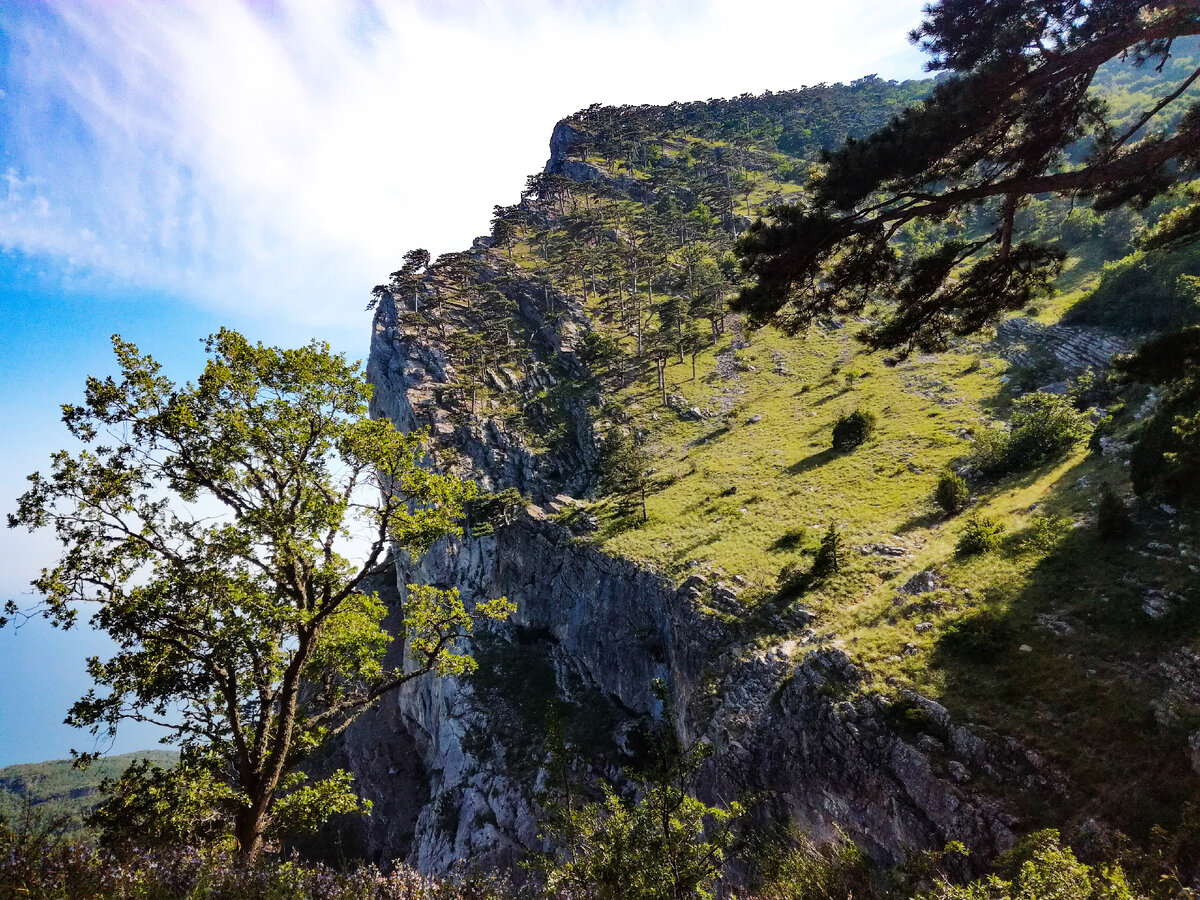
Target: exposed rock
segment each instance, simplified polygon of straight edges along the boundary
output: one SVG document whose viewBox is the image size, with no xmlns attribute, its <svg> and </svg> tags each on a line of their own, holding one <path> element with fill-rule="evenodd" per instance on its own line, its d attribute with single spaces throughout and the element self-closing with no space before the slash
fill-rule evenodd
<svg viewBox="0 0 1200 900">
<path fill-rule="evenodd" d="M 867 675 L 843 652 L 828 646 L 837 636 L 812 631 L 813 613 L 798 603 L 776 614 L 770 625 L 792 636 L 780 646 L 752 651 L 729 618 L 745 621 L 746 607 L 718 573 L 698 571 L 677 587 L 651 570 L 584 546 L 545 509 L 572 523 L 586 519 L 573 498 L 590 496 L 598 448 L 586 398 L 566 401 L 567 437 L 552 450 L 535 450 L 501 419 L 451 414 L 441 394 L 455 379 L 453 364 L 435 338 L 407 333 L 386 297 L 378 305 L 367 375 L 375 387 L 371 409 L 405 431 L 427 427 L 460 468 L 491 491 L 514 486 L 534 503 L 486 536 L 441 541 L 420 559 L 398 558 L 395 591 L 389 602 L 394 622 L 402 613 L 408 583 L 458 587 L 467 605 L 505 595 L 517 604 L 511 621 L 475 636 L 475 650 L 495 646 L 538 665 L 559 698 L 612 714 L 588 750 L 596 768 L 616 778 L 638 726 L 667 714 L 653 684 L 662 679 L 675 701 L 670 724 L 684 742 L 706 741 L 714 748 L 697 785 L 700 797 L 713 803 L 748 793 L 770 797 L 771 814 L 807 830 L 818 840 L 844 831 L 882 863 L 897 863 L 913 852 L 960 839 L 973 850 L 972 866 L 1011 846 L 1016 818 L 996 801 L 966 788 L 978 771 L 994 786 L 1058 791 L 1060 776 L 1017 743 L 956 724 L 936 702 L 910 695 L 929 725 L 916 736 L 896 727 L 890 704 L 868 688 Z M 405 858 L 426 872 L 445 872 L 461 861 L 511 869 L 530 849 L 539 848 L 537 786 L 545 776 L 537 735 L 513 735 L 513 702 L 496 700 L 482 679 L 425 677 L 406 684 L 395 701 L 363 718 L 342 744 L 348 766 L 377 810 L 363 839 L 374 859 Z M 523 379 L 504 369 L 493 372 L 494 383 L 532 396 L 567 376 L 587 374 L 573 347 L 583 314 L 576 300 L 556 295 L 548 305 L 544 287 L 512 279 L 495 281 L 515 305 L 534 350 Z M 582 135 L 566 126 L 556 130 L 551 168 L 573 177 L 608 177 L 573 156 Z M 718 354 L 718 372 L 727 382 L 721 410 L 733 409 L 738 386 L 731 353 Z M 898 536 L 893 544 L 867 544 L 862 553 L 897 559 L 912 555 Z M 928 593 L 940 586 L 931 572 L 909 579 L 914 593 Z M 701 419 L 702 411 L 675 395 L 667 403 L 679 414 Z"/>
<path fill-rule="evenodd" d="M 1127 342 L 1097 329 L 1060 325 L 1045 326 L 1028 317 L 1015 317 L 1004 322 L 998 327 L 996 341 L 1001 353 L 1007 356 L 1016 366 L 1028 362 L 1032 352 L 1044 353 L 1051 357 L 1070 374 L 1078 374 L 1088 369 L 1103 370 L 1108 368 L 1113 356 L 1130 350 Z M 1057 389 L 1051 392 L 1065 393 L 1067 387 L 1065 381 L 1044 385 L 1040 390 Z"/>
<path fill-rule="evenodd" d="M 1142 608 L 1146 615 L 1155 620 L 1165 617 L 1172 610 L 1172 601 L 1175 595 L 1160 589 L 1150 589 L 1143 596 Z"/>
<path fill-rule="evenodd" d="M 941 578 L 934 569 L 926 569 L 913 576 L 899 589 L 900 593 L 910 595 L 920 595 L 938 590 L 942 587 Z"/>
<path fill-rule="evenodd" d="M 1074 628 L 1062 619 L 1060 614 L 1052 613 L 1037 614 L 1037 624 L 1043 629 L 1057 636 L 1063 637 L 1072 635 L 1074 632 Z"/>
</svg>

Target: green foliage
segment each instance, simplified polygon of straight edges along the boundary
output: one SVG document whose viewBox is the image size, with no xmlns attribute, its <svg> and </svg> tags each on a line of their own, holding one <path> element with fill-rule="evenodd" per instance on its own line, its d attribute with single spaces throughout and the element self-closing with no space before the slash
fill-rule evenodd
<svg viewBox="0 0 1200 900">
<path fill-rule="evenodd" d="M 1036 391 L 1015 400 L 1008 429 L 994 428 L 978 434 L 969 462 L 983 474 L 992 477 L 1028 470 L 1062 457 L 1087 436 L 1090 427 L 1086 417 L 1074 408 L 1068 397 Z"/>
<path fill-rule="evenodd" d="M 1193 385 L 1185 385 L 1176 393 L 1162 402 L 1135 434 L 1136 441 L 1130 456 L 1130 477 L 1136 494 L 1175 504 L 1195 504 L 1200 497 L 1200 392 Z"/>
<path fill-rule="evenodd" d="M 352 790 L 353 775 L 345 770 L 337 770 L 325 778 L 312 783 L 305 772 L 295 772 L 286 777 L 279 787 L 280 794 L 273 808 L 272 833 L 293 835 L 315 834 L 326 820 L 333 815 L 370 812 L 372 805 L 370 801 L 359 797 Z"/>
<path fill-rule="evenodd" d="M 44 596 L 44 616 L 67 628 L 75 622 L 80 600 L 98 604 L 91 624 L 112 637 L 118 648 L 111 660 L 89 659 L 89 672 L 98 687 L 73 706 L 68 721 L 97 733 L 114 734 L 121 721 L 166 721 L 187 762 L 174 773 L 139 768 L 129 778 L 167 797 L 228 787 L 239 849 L 253 856 L 273 823 L 272 803 L 287 776 L 321 743 L 340 732 L 382 695 L 425 673 L 466 671 L 470 661 L 453 649 L 477 616 L 503 615 L 503 602 L 467 612 L 455 592 L 414 587 L 404 622 L 409 664 L 388 670 L 381 661 L 392 638 L 381 626 L 386 609 L 362 585 L 393 543 L 415 553 L 458 531 L 463 503 L 477 495 L 474 485 L 423 468 L 423 437 L 403 434 L 367 416 L 368 387 L 356 368 L 318 342 L 290 351 L 253 344 L 225 329 L 205 342 L 210 359 L 197 383 L 178 387 L 160 374 L 158 363 L 118 337 L 113 338 L 120 378 L 88 378 L 85 404 L 64 407 L 64 422 L 86 449 L 54 454 L 51 475 L 34 474 L 9 527 L 53 528 L 64 548 L 62 557 L 33 583 Z M 337 551 L 338 540 L 365 533 L 364 561 L 356 564 Z M 189 510 L 196 503 L 213 504 L 221 513 L 198 519 Z"/>
<path fill-rule="evenodd" d="M 600 478 L 599 489 L 603 494 L 617 496 L 626 510 L 632 510 L 640 504 L 644 521 L 646 519 L 645 496 L 648 486 L 650 458 L 643 444 L 633 439 L 623 428 L 612 428 L 606 435 L 601 444 L 599 461 L 600 467 Z"/>
<path fill-rule="evenodd" d="M 1099 284 L 1091 294 L 1071 308 L 1064 317 L 1064 323 L 1100 327 L 1126 334 L 1137 335 L 1172 330 L 1197 323 L 1200 318 L 1194 281 L 1195 276 L 1200 276 L 1200 245 L 1192 244 L 1170 252 L 1156 253 L 1139 250 L 1117 261 L 1104 266 Z"/>
<path fill-rule="evenodd" d="M 809 573 L 810 579 L 814 581 L 826 578 L 840 571 L 844 543 L 842 535 L 835 524 L 831 523 L 823 535 Z"/>
<path fill-rule="evenodd" d="M 965 480 L 954 471 L 947 471 L 940 476 L 933 495 L 934 502 L 948 515 L 952 515 L 964 509 L 970 497 L 970 490 Z"/>
<path fill-rule="evenodd" d="M 1127 537 L 1132 531 L 1133 523 L 1125 503 L 1115 492 L 1110 485 L 1105 484 L 1102 489 L 1097 511 L 1097 532 L 1102 541 L 1115 541 Z"/>
<path fill-rule="evenodd" d="M 820 844 L 803 833 L 792 832 L 779 841 L 758 841 L 752 855 L 753 871 L 753 897 L 757 900 L 844 900 L 851 897 L 861 900 L 870 900 L 881 896 L 876 867 L 857 845 L 844 835 Z"/>
<path fill-rule="evenodd" d="M 965 522 L 956 545 L 956 552 L 963 556 L 989 552 L 997 549 L 1000 545 L 1001 536 L 1005 530 L 1005 526 L 1001 523 L 989 518 L 979 515 L 971 515 Z"/>
<path fill-rule="evenodd" d="M 71 759 L 10 766 L 0 769 L 0 815 L 15 819 L 28 804 L 39 817 L 48 820 L 63 820 L 64 836 L 73 839 L 84 834 L 84 822 L 101 798 L 101 785 L 108 779 L 117 779 L 132 764 L 144 758 L 166 767 L 176 764 L 179 754 L 169 751 L 156 750 L 100 758 L 86 768 L 78 768 Z"/>
<path fill-rule="evenodd" d="M 174 846 L 212 846 L 232 841 L 236 811 L 245 801 L 226 781 L 215 775 L 211 765 L 182 763 L 165 769 L 145 760 L 133 763 L 119 778 L 104 779 L 99 789 L 107 796 L 89 817 L 88 824 L 100 831 L 104 846 L 120 848 L 166 848 Z"/>
<path fill-rule="evenodd" d="M 1028 552 L 1036 552 L 1044 554 L 1053 551 L 1072 527 L 1070 520 L 1059 516 L 1036 516 L 1033 520 L 1030 527 L 1021 539 L 1020 550 Z"/>
<path fill-rule="evenodd" d="M 877 421 L 876 417 L 872 412 L 859 409 L 839 418 L 834 425 L 832 433 L 832 445 L 836 450 L 843 451 L 851 450 L 865 443 L 875 429 Z"/>
<path fill-rule="evenodd" d="M 994 874 L 961 887 L 941 879 L 931 890 L 921 895 L 920 900 L 1135 900 L 1139 895 L 1132 890 L 1120 865 L 1093 867 L 1080 862 L 1069 847 L 1062 846 L 1058 831 L 1048 829 L 1029 836 L 999 862 L 1001 866 L 1015 870 L 1009 878 Z"/>
<path fill-rule="evenodd" d="M 825 157 L 826 166 L 810 183 L 803 203 L 777 204 L 740 239 L 737 250 L 749 277 L 734 308 L 798 331 L 824 315 L 857 314 L 881 297 L 895 302 L 863 337 L 875 347 L 944 350 L 951 335 L 972 334 L 1007 311 L 1027 308 L 1032 300 L 1051 292 L 1067 258 L 1063 247 L 1020 239 L 1015 215 L 1032 196 L 1091 197 L 1096 214 L 1124 205 L 1140 209 L 1167 193 L 1193 166 L 1200 123 L 1187 75 L 1171 69 L 1177 88 L 1147 99 L 1145 116 L 1121 117 L 1086 89 L 1101 64 L 1134 70 L 1154 58 L 1166 65 L 1173 41 L 1197 31 L 1198 14 L 1191 5 L 1160 7 L 1159 15 L 1142 17 L 1147 4 L 1112 0 L 1085 4 L 988 2 L 984 0 L 942 0 L 928 5 L 915 38 L 934 55 L 933 68 L 946 71 L 924 102 L 906 109 L 866 140 L 851 140 Z M 935 240 L 907 248 L 892 236 L 911 223 L 913 235 L 946 224 Z M 1066 169 L 1061 160 L 1073 148 L 1085 148 Z"/>
<path fill-rule="evenodd" d="M 679 898 L 712 899 L 713 887 L 732 837 L 731 824 L 742 812 L 736 803 L 726 810 L 711 808 L 670 785 L 653 785 L 634 801 L 627 801 L 605 786 L 603 800 L 566 811 L 557 836 L 566 840 L 559 861 L 546 873 L 549 892 L 577 893 L 595 900 L 675 900 Z"/>
</svg>

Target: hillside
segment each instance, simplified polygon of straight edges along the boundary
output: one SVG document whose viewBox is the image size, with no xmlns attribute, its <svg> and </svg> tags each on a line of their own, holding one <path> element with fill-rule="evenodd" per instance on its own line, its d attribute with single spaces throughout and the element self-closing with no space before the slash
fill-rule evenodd
<svg viewBox="0 0 1200 900">
<path fill-rule="evenodd" d="M 174 751 L 148 750 L 102 758 L 83 770 L 74 767 L 73 760 L 58 760 L 0 767 L 0 817 L 10 822 L 19 822 L 28 810 L 41 825 L 60 824 L 65 835 L 74 835 L 84 831 L 84 819 L 100 799 L 98 788 L 103 779 L 119 777 L 135 760 L 146 759 L 163 766 L 173 765 L 178 757 Z"/>
<path fill-rule="evenodd" d="M 1154 410 L 1152 391 L 1107 380 L 1109 359 L 1168 322 L 1114 305 L 1134 234 L 1170 208 L 1100 213 L 1062 201 L 1034 202 L 1019 223 L 1025 234 L 1051 238 L 1072 256 L 1057 296 L 939 354 L 900 358 L 867 352 L 854 337 L 871 319 L 823 322 L 800 336 L 750 327 L 725 309 L 741 278 L 729 250 L 752 216 L 797 192 L 822 148 L 874 128 L 929 87 L 867 79 L 851 85 L 665 107 L 589 108 L 558 123 L 545 173 L 531 177 L 521 204 L 497 210 L 493 234 L 468 251 L 430 262 L 414 256 L 375 292 L 374 409 L 403 427 L 429 427 L 450 460 L 490 489 L 514 488 L 533 502 L 526 514 L 488 512 L 466 540 L 401 567 L 400 580 L 456 584 L 467 596 L 509 595 L 520 607 L 514 625 L 481 643 L 476 681 L 401 698 L 402 725 L 372 722 L 346 745 L 369 792 L 415 791 L 430 802 L 367 840 L 380 853 L 402 851 L 425 869 L 443 869 L 466 854 L 508 863 L 536 839 L 529 785 L 547 753 L 546 716 L 552 709 L 594 773 L 629 765 L 629 729 L 660 714 L 647 685 L 663 677 L 682 704 L 674 728 L 717 749 L 699 792 L 717 800 L 751 790 L 771 793 L 770 814 L 827 835 L 840 827 L 883 861 L 959 838 L 986 857 L 1016 835 L 1051 824 L 1077 843 L 1183 841 L 1200 788 L 1200 628 L 1195 510 L 1132 496 L 1128 437 Z M 1020 398 L 1042 390 L 1094 434 L 1035 464 L 988 474 L 980 455 L 993 426 L 1020 415 Z M 353 743 L 415 740 L 428 772 L 397 783 Z M 1132 529 L 1119 541 L 1103 539 L 1096 520 L 1106 487 L 1129 505 Z M 952 467 L 968 478 L 968 510 L 947 516 L 931 500 L 940 476 Z M 833 447 L 834 424 L 857 409 L 874 415 L 878 427 L 855 449 Z M 620 486 L 617 434 L 646 453 L 652 471 L 643 485 Z M 805 577 L 830 526 L 842 539 L 837 571 Z M 1153 90 L 1153 70 L 1107 78 L 1116 102 Z M 963 552 L 962 535 L 977 520 L 999 535 L 987 552 Z M 1171 303 L 1177 274 L 1200 274 L 1189 255 L 1143 301 Z M 947 234 L 986 230 L 995 211 L 982 206 L 969 220 L 946 222 Z M 896 240 L 909 253 L 932 237 L 907 229 Z"/>
</svg>

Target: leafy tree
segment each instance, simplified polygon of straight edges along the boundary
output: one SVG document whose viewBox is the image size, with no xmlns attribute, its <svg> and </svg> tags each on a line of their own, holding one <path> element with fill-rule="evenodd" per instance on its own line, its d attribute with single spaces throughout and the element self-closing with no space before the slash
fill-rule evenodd
<svg viewBox="0 0 1200 900">
<path fill-rule="evenodd" d="M 713 748 L 706 744 L 684 745 L 670 724 L 674 719 L 673 699 L 662 681 L 654 682 L 655 693 L 664 704 L 663 719 L 652 732 L 646 776 L 635 797 L 623 797 L 607 785 L 602 785 L 602 800 L 578 805 L 568 768 L 564 765 L 561 731 L 552 736 L 560 779 L 558 803 L 551 803 L 546 828 L 555 850 L 541 860 L 548 896 L 579 896 L 600 900 L 710 900 L 726 853 L 736 836 L 734 831 L 745 811 L 741 803 L 732 801 L 725 809 L 709 806 L 693 797 L 696 775 Z"/>
<path fill-rule="evenodd" d="M 235 332 L 223 330 L 205 341 L 210 358 L 197 384 L 174 385 L 151 357 L 114 335 L 120 377 L 88 378 L 84 404 L 64 406 L 64 422 L 85 450 L 54 453 L 50 474 L 34 473 L 9 527 L 53 528 L 64 549 L 57 563 L 32 582 L 44 598 L 42 614 L 60 627 L 74 625 L 81 602 L 97 605 L 91 624 L 111 637 L 119 648 L 110 660 L 89 659 L 89 672 L 97 685 L 69 711 L 69 723 L 111 736 L 125 720 L 159 723 L 180 746 L 190 791 L 222 784 L 230 826 L 242 855 L 257 856 L 265 835 L 297 817 L 304 826 L 323 808 L 344 808 L 348 787 L 343 773 L 312 786 L 298 781 L 299 764 L 384 695 L 420 675 L 469 672 L 474 661 L 458 648 L 477 617 L 504 615 L 506 601 L 466 610 L 456 591 L 410 585 L 403 607 L 404 664 L 388 668 L 383 657 L 392 637 L 381 625 L 387 609 L 367 585 L 392 543 L 414 553 L 459 530 L 460 506 L 477 494 L 474 485 L 421 468 L 423 440 L 365 416 L 370 389 L 354 366 L 319 342 L 288 350 L 252 344 Z M 143 778 L 167 788 L 159 775 L 142 771 Z"/>
<path fill-rule="evenodd" d="M 1058 831 L 1047 829 L 1028 836 L 1016 848 L 998 860 L 1000 868 L 1014 871 L 990 875 L 965 885 L 957 885 L 940 878 L 932 889 L 919 895 L 919 900 L 1068 900 L 1134 900 L 1141 895 L 1132 889 L 1120 865 L 1100 865 L 1093 867 L 1079 861 L 1069 846 L 1063 846 Z"/>
<path fill-rule="evenodd" d="M 775 207 L 744 236 L 737 249 L 754 283 L 742 291 L 734 307 L 800 329 L 821 314 L 858 312 L 876 298 L 893 302 L 888 314 L 863 336 L 872 346 L 940 349 L 950 333 L 970 333 L 1005 310 L 1018 309 L 1051 286 L 1064 260 L 1060 249 L 1014 239 L 1016 213 L 1031 196 L 1045 194 L 1090 198 L 1097 212 L 1128 203 L 1141 208 L 1170 189 L 1200 163 L 1200 108 L 1185 93 L 1200 77 L 1200 68 L 1165 88 L 1161 96 L 1132 121 L 1119 121 L 1089 89 L 1100 67 L 1116 59 L 1132 66 L 1166 62 L 1173 39 L 1200 33 L 1200 3 L 1195 0 L 939 0 L 927 6 L 925 21 L 912 37 L 932 58 L 929 68 L 950 73 L 924 102 L 907 110 L 874 135 L 827 154 L 806 202 Z M 900 255 L 891 239 L 909 222 L 945 222 L 983 203 L 994 223 L 977 236 L 946 238 L 924 253 Z M 1200 206 L 1177 219 L 1174 238 L 1200 233 Z M 1088 148 L 1076 166 L 1063 166 L 1067 149 Z"/>
<path fill-rule="evenodd" d="M 985 475 L 994 477 L 1034 468 L 1065 455 L 1089 433 L 1090 426 L 1086 416 L 1076 410 L 1069 397 L 1041 392 L 1035 392 L 1018 398 L 1014 403 L 1009 428 L 998 426 L 978 434 L 970 458 L 971 463 Z"/>
<path fill-rule="evenodd" d="M 996 549 L 1000 546 L 1001 536 L 1005 529 L 1003 524 L 989 518 L 979 515 L 973 515 L 967 519 L 956 545 L 956 551 L 959 555 L 966 556 L 988 552 Z"/>
</svg>

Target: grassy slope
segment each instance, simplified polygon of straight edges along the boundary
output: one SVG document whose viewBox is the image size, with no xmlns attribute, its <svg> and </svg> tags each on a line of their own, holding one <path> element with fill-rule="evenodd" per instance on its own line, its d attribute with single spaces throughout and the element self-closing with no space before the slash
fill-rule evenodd
<svg viewBox="0 0 1200 900">
<path fill-rule="evenodd" d="M 886 366 L 881 355 L 860 350 L 846 328 L 792 339 L 767 329 L 748 336 L 750 347 L 737 352 L 743 371 L 716 373 L 736 334 L 701 356 L 695 382 L 688 364 L 668 368 L 668 389 L 716 416 L 692 423 L 661 407 L 652 373 L 630 388 L 620 401 L 653 441 L 659 487 L 648 501 L 649 523 L 641 525 L 610 511 L 597 538 L 606 551 L 641 560 L 677 578 L 698 570 L 731 584 L 740 575 L 747 606 L 771 601 L 779 572 L 791 560 L 804 565 L 829 522 L 843 529 L 848 551 L 845 572 L 799 599 L 816 613 L 817 638 L 851 650 L 876 676 L 871 689 L 916 688 L 946 704 L 957 717 L 1019 736 L 1069 773 L 1077 789 L 1068 810 L 1040 806 L 1041 797 L 1024 798 L 1032 820 L 1061 826 L 1064 813 L 1101 816 L 1144 838 L 1152 824 L 1174 822 L 1184 798 L 1200 796 L 1200 784 L 1188 766 L 1186 735 L 1195 724 L 1189 711 L 1165 727 L 1155 719 L 1153 704 L 1165 691 L 1154 664 L 1175 646 L 1200 635 L 1197 618 L 1186 606 L 1158 622 L 1141 611 L 1142 594 L 1151 586 L 1178 592 L 1196 602 L 1195 556 L 1146 550 L 1148 543 L 1185 547 L 1200 521 L 1145 511 L 1130 541 L 1101 544 L 1094 531 L 1094 508 L 1102 481 L 1129 490 L 1122 465 L 1080 449 L 1059 463 L 979 489 L 972 508 L 1005 524 L 1006 537 L 1001 551 L 963 560 L 954 554 L 962 517 L 943 518 L 929 500 L 938 472 L 969 449 L 968 433 L 1002 402 L 1000 376 L 1008 365 L 977 342 L 952 352 Z M 829 436 L 836 417 L 860 406 L 878 413 L 880 427 L 865 445 L 850 453 L 833 452 Z M 897 588 L 916 572 L 933 567 L 942 572 L 947 588 L 926 597 L 898 599 Z M 1028 546 L 1038 516 L 1060 517 L 1070 522 L 1052 548 Z M 982 647 L 946 638 L 950 625 L 985 623 Z M 876 543 L 904 549 L 903 558 L 862 552 Z M 1071 634 L 1057 635 L 1038 621 L 1047 615 L 1070 626 Z M 759 642 L 784 643 L 796 635 L 760 635 Z"/>
<path fill-rule="evenodd" d="M 178 757 L 174 751 L 148 750 L 108 757 L 95 762 L 86 771 L 75 768 L 71 760 L 58 760 L 0 768 L 0 816 L 14 821 L 21 816 L 26 804 L 43 824 L 62 819 L 69 833 L 83 830 L 83 819 L 99 799 L 97 789 L 102 779 L 118 777 L 134 761 L 145 757 L 160 765 L 173 765 Z"/>
<path fill-rule="evenodd" d="M 1138 507 L 1136 532 L 1125 542 L 1101 543 L 1093 522 L 1101 483 L 1129 493 L 1123 462 L 1078 449 L 1057 463 L 989 485 L 976 485 L 971 510 L 1001 521 L 1007 534 L 1000 551 L 964 559 L 954 553 L 963 517 L 944 518 L 929 500 L 939 472 L 969 451 L 971 430 L 1002 415 L 1010 399 L 1002 377 L 1009 366 L 982 337 L 961 342 L 954 351 L 890 364 L 853 340 L 857 322 L 792 338 L 769 328 L 746 334 L 738 323 L 697 359 L 697 373 L 676 358 L 666 370 L 668 390 L 707 415 L 693 422 L 662 406 L 653 366 L 646 361 L 631 384 L 608 383 L 608 398 L 651 445 L 656 468 L 646 524 L 604 501 L 596 506 L 601 528 L 591 539 L 609 553 L 634 558 L 678 580 L 698 572 L 737 589 L 744 603 L 747 643 L 805 647 L 831 643 L 851 651 L 873 674 L 870 691 L 912 687 L 946 704 L 957 719 L 1018 737 L 1067 772 L 1075 792 L 1066 801 L 1036 796 L 1019 797 L 1028 825 L 1068 826 L 1095 815 L 1144 841 L 1155 824 L 1173 825 L 1188 802 L 1200 801 L 1200 781 L 1190 767 L 1186 738 L 1200 726 L 1200 698 L 1173 693 L 1160 665 L 1182 646 L 1200 644 L 1198 517 Z M 842 529 L 848 550 L 842 573 L 797 598 L 775 596 L 780 570 L 790 563 L 804 568 L 830 522 Z M 1095 290 L 1106 255 L 1093 245 L 1076 246 L 1059 294 L 1029 311 L 1041 324 L 1053 324 Z M 849 454 L 831 450 L 832 423 L 858 406 L 878 414 L 879 428 L 867 443 Z M 814 636 L 773 630 L 759 609 L 774 610 L 793 599 L 815 612 Z M 765 171 L 751 171 L 751 208 L 800 188 Z M 941 573 L 944 589 L 919 597 L 902 596 L 897 590 L 910 576 L 929 567 Z M 1186 597 L 1166 618 L 1152 620 L 1142 609 L 1144 594 L 1153 587 Z M 594 328 L 630 346 L 610 319 L 612 296 L 592 297 Z M 667 157 L 679 156 L 683 147 L 723 144 L 677 131 L 658 141 Z M 1030 543 L 1039 516 L 1063 521 L 1050 543 Z M 528 270 L 540 267 L 528 243 L 514 249 L 515 262 Z M 900 557 L 862 550 L 876 543 L 901 549 Z M 616 162 L 610 172 L 641 177 L 639 170 Z M 746 212 L 744 191 L 737 193 L 735 211 Z"/>
</svg>

